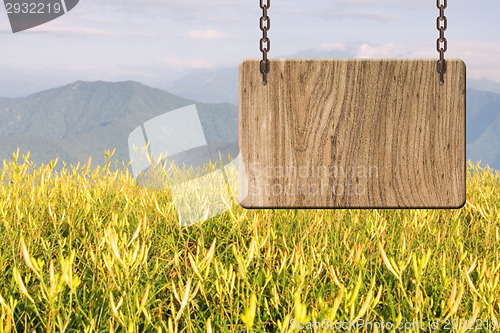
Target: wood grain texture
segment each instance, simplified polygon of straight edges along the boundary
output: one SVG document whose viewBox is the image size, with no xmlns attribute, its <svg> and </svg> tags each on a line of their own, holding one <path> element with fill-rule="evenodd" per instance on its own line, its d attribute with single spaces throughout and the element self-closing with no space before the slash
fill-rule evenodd
<svg viewBox="0 0 500 333">
<path fill-rule="evenodd" d="M 267 85 L 263 86 L 259 68 L 259 60 L 244 60 L 239 67 L 239 138 L 241 154 L 240 173 L 240 202 L 245 208 L 459 208 L 465 203 L 466 162 L 465 157 L 465 63 L 460 60 L 449 60 L 444 86 L 439 84 L 439 76 L 436 71 L 436 60 L 367 59 L 314 59 L 272 59 Z"/>
</svg>

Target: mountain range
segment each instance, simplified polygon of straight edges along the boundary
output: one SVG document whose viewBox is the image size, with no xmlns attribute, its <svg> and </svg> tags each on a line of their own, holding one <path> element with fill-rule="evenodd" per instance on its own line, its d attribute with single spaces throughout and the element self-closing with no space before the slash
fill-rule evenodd
<svg viewBox="0 0 500 333">
<path fill-rule="evenodd" d="M 488 165 L 500 171 L 500 94 L 470 89 L 467 92 L 467 131 L 466 135 L 467 147 L 467 158 L 473 161 L 482 161 L 484 165 Z"/>
<path fill-rule="evenodd" d="M 218 69 L 201 69 L 193 70 L 182 78 L 166 83 L 154 85 L 160 88 L 168 91 L 179 96 L 209 103 L 216 103 L 227 102 L 238 105 L 238 66 Z M 348 59 L 357 58 L 361 56 L 366 56 L 362 50 L 367 48 L 376 50 L 378 45 L 362 41 L 358 41 L 336 46 L 332 46 L 334 49 L 312 49 L 300 51 L 291 55 L 278 56 L 275 58 L 294 58 L 299 59 L 303 58 L 316 59 Z M 477 80 L 471 79 L 467 79 L 467 88 L 472 89 L 500 94 L 500 82 L 484 79 Z M 409 58 L 408 54 L 402 53 L 390 55 L 391 57 L 398 58 Z"/>
<path fill-rule="evenodd" d="M 0 98 L 0 160 L 10 158 L 19 146 L 21 154 L 30 151 L 32 161 L 38 164 L 46 163 L 56 158 L 69 164 L 85 163 L 91 155 L 95 165 L 104 163 L 104 151 L 116 149 L 113 159 L 120 164 L 129 162 L 128 137 L 131 132 L 146 121 L 172 110 L 195 104 L 205 136 L 213 141 L 238 143 L 238 113 L 237 106 L 226 103 L 217 104 L 196 102 L 132 81 L 115 83 L 103 82 L 78 82 L 30 95 L 24 98 Z"/>
<path fill-rule="evenodd" d="M 466 128 L 467 158 L 473 161 L 482 161 L 483 166 L 487 164 L 500 171 L 500 83 L 488 80 L 467 80 L 466 105 L 467 110 L 466 115 L 467 126 Z M 238 104 L 238 67 L 219 69 L 201 69 L 192 72 L 188 75 L 166 86 L 169 91 L 180 96 L 213 103 L 225 101 L 234 104 Z M 353 52 L 349 50 L 326 51 L 310 50 L 300 52 L 292 56 L 282 58 L 352 58 Z"/>
<path fill-rule="evenodd" d="M 182 88 L 188 95 L 195 96 L 204 91 L 205 97 L 203 102 L 196 101 L 192 98 L 181 97 L 160 89 L 149 87 L 137 82 L 87 82 L 79 81 L 57 88 L 46 90 L 21 98 L 0 98 L 0 160 L 9 159 L 19 146 L 22 153 L 31 152 L 31 160 L 38 164 L 45 163 L 57 158 L 70 164 L 85 163 L 91 155 L 95 164 L 104 163 L 104 151 L 116 149 L 114 160 L 120 164 L 129 162 L 128 136 L 136 128 L 145 122 L 169 111 L 195 104 L 206 137 L 215 142 L 238 143 L 238 107 L 233 103 L 211 103 L 206 101 L 214 97 L 210 92 L 223 91 L 227 92 L 234 85 L 237 93 L 237 83 L 226 81 L 225 77 L 231 73 L 231 68 L 213 74 L 210 81 L 203 72 L 195 72 L 184 79 L 184 85 L 178 85 L 176 91 Z M 500 171 L 500 94 L 473 89 L 467 89 L 467 157 L 473 161 L 481 161 Z M 221 93 L 219 97 L 221 101 L 232 100 Z M 220 84 L 221 79 L 225 85 Z"/>
</svg>

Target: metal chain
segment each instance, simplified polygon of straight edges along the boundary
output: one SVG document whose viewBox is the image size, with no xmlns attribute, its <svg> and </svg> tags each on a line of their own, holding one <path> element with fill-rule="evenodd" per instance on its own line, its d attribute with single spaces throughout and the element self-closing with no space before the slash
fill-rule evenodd
<svg viewBox="0 0 500 333">
<path fill-rule="evenodd" d="M 445 15 L 445 10 L 447 7 L 447 0 L 443 0 L 443 4 L 441 4 L 441 0 L 437 0 L 437 6 L 440 12 L 440 14 L 437 20 L 437 28 L 439 31 L 439 37 L 437 40 L 437 49 L 440 57 L 437 63 L 437 71 L 440 76 L 440 81 L 441 85 L 444 84 L 444 75 L 447 70 L 447 65 L 446 61 L 444 57 L 447 50 L 447 40 L 445 37 L 445 32 L 447 29 L 447 18 Z"/>
<path fill-rule="evenodd" d="M 439 37 L 437 40 L 436 47 L 439 54 L 439 59 L 437 62 L 437 71 L 440 76 L 440 83 L 444 85 L 444 75 L 447 70 L 447 64 L 445 58 L 445 53 L 447 50 L 447 40 L 445 37 L 445 32 L 447 29 L 447 18 L 445 15 L 445 10 L 447 7 L 447 0 L 437 0 L 437 7 L 440 12 L 436 25 L 439 32 Z M 263 36 L 260 40 L 260 50 L 263 54 L 263 58 L 260 63 L 260 71 L 263 77 L 263 84 L 267 85 L 267 76 L 270 71 L 270 62 L 267 55 L 270 50 L 270 40 L 268 36 L 268 32 L 270 29 L 270 19 L 268 15 L 268 10 L 270 7 L 270 0 L 260 0 L 260 6 L 263 11 L 262 17 L 260 19 L 260 28 L 263 32 Z"/>
<path fill-rule="evenodd" d="M 267 12 L 270 7 L 270 0 L 260 0 L 260 6 L 263 11 L 262 17 L 260 19 L 260 28 L 263 32 L 263 36 L 260 40 L 260 50 L 263 54 L 263 58 L 260 63 L 260 71 L 263 77 L 263 84 L 266 85 L 267 83 L 267 76 L 270 71 L 270 62 L 268 59 L 267 54 L 270 50 L 270 40 L 267 34 L 270 28 L 270 19 Z"/>
</svg>

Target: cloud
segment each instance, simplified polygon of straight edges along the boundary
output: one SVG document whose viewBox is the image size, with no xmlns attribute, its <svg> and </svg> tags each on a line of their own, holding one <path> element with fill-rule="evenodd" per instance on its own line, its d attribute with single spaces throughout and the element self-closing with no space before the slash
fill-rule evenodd
<svg viewBox="0 0 500 333">
<path fill-rule="evenodd" d="M 347 50 L 347 46 L 345 43 L 339 42 L 335 42 L 337 43 L 325 43 L 320 45 L 320 50 L 323 51 L 345 51 Z"/>
<path fill-rule="evenodd" d="M 430 7 L 428 2 L 420 0 L 403 0 L 405 1 L 399 0 L 330 0 L 331 3 L 339 5 L 354 6 L 386 7 L 399 8 L 429 8 L 435 4 L 433 1 Z"/>
<path fill-rule="evenodd" d="M 158 32 L 150 31 L 139 31 L 135 32 L 132 32 L 132 36 L 137 37 L 157 37 L 159 36 Z"/>
<path fill-rule="evenodd" d="M 362 43 L 359 47 L 356 58 L 393 58 L 396 56 L 396 52 L 401 52 L 401 49 L 397 48 L 394 43 L 389 43 L 384 45 L 378 46 L 373 46 L 366 43 Z"/>
<path fill-rule="evenodd" d="M 467 78 L 480 79 L 486 78 L 497 82 L 500 81 L 500 57 L 497 55 L 500 54 L 500 43 L 493 43 L 470 41 L 459 42 L 449 43 L 449 48 L 446 54 L 446 59 L 461 59 L 466 63 L 467 69 Z M 356 58 L 419 58 L 438 59 L 438 53 L 433 48 L 426 44 L 409 45 L 389 43 L 384 45 L 378 45 L 367 43 L 362 43 L 357 49 Z"/>
<path fill-rule="evenodd" d="M 247 12 L 252 8 L 258 8 L 258 4 L 254 4 L 247 1 L 237 0 L 184 0 L 180 1 L 176 0 L 139 0 L 108 0 L 104 1 L 100 0 L 86 0 L 89 8 L 93 6 L 94 10 L 105 8 L 110 12 L 123 14 L 127 15 L 132 14 L 147 15 L 152 18 L 154 17 L 174 21 L 205 23 L 218 23 L 231 21 L 236 22 L 240 19 L 241 15 Z"/>
<path fill-rule="evenodd" d="M 496 81 L 500 81 L 500 57 L 498 56 L 500 53 L 500 43 L 490 42 L 492 43 L 484 42 L 457 42 L 449 44 L 449 48 L 447 54 L 446 54 L 448 58 L 459 58 L 465 61 L 467 68 L 467 77 L 475 79 L 488 78 Z"/>
<path fill-rule="evenodd" d="M 331 10 L 329 11 L 322 11 L 310 12 L 309 15 L 325 18 L 350 19 L 367 19 L 385 22 L 394 21 L 400 20 L 402 18 L 399 16 L 383 12 L 373 11 L 368 11 L 346 10 Z"/>
<path fill-rule="evenodd" d="M 159 59 L 159 64 L 166 66 L 175 68 L 190 69 L 194 69 L 209 68 L 214 67 L 214 64 L 210 62 L 203 59 L 181 59 L 180 57 L 172 56 L 166 56 Z"/>
<path fill-rule="evenodd" d="M 227 38 L 229 36 L 225 33 L 214 30 L 193 30 L 188 33 L 189 37 L 193 39 L 206 40 L 214 40 Z"/>
<path fill-rule="evenodd" d="M 54 33 L 61 34 L 80 35 L 103 36 L 118 36 L 118 33 L 101 29 L 80 27 L 61 26 L 55 25 L 46 24 L 27 30 L 23 33 L 27 34 L 34 33 Z"/>
</svg>

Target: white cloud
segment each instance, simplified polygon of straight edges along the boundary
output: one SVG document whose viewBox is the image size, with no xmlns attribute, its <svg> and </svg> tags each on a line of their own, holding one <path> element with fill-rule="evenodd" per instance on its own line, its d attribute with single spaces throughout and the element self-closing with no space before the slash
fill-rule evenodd
<svg viewBox="0 0 500 333">
<path fill-rule="evenodd" d="M 376 7 L 389 6 L 393 8 L 429 8 L 428 2 L 420 0 L 403 0 L 405 1 L 399 0 L 330 0 L 332 3 L 340 5 L 357 6 L 367 6 Z M 431 2 L 433 6 L 436 2 Z"/>
<path fill-rule="evenodd" d="M 46 24 L 27 30 L 23 33 L 27 34 L 32 33 L 55 33 L 60 34 L 81 35 L 104 36 L 117 36 L 120 34 L 118 33 L 101 29 L 80 27 L 63 26 L 57 25 Z"/>
<path fill-rule="evenodd" d="M 400 16 L 378 11 L 371 11 L 349 10 L 330 10 L 328 11 L 322 11 L 310 12 L 309 15 L 326 18 L 351 19 L 351 18 L 358 19 L 367 19 L 385 22 L 392 21 L 396 21 L 401 19 Z"/>
<path fill-rule="evenodd" d="M 158 32 L 150 31 L 140 31 L 136 32 L 132 32 L 132 36 L 139 37 L 157 37 L 159 36 Z"/>
<path fill-rule="evenodd" d="M 193 30 L 188 33 L 189 37 L 193 39 L 208 40 L 212 40 L 223 39 L 228 37 L 228 34 L 219 31 L 213 30 Z"/>
<path fill-rule="evenodd" d="M 146 15 L 151 18 L 155 17 L 174 21 L 209 22 L 218 22 L 237 21 L 241 15 L 250 8 L 258 8 L 258 4 L 254 4 L 244 0 L 184 0 L 180 1 L 176 0 L 108 0 L 104 1 L 100 0 L 86 0 L 88 8 L 92 7 L 96 10 L 104 7 L 108 8 L 109 12 L 119 13 L 128 15 L 134 13 L 141 15 Z"/>
<path fill-rule="evenodd" d="M 396 47 L 393 43 L 389 43 L 381 46 L 373 46 L 366 43 L 360 44 L 356 58 L 392 58 L 396 56 L 396 52 L 401 52 L 401 49 L 396 48 Z"/>
<path fill-rule="evenodd" d="M 347 47 L 345 43 L 339 42 L 335 42 L 337 43 L 329 43 L 321 44 L 320 49 L 320 50 L 325 51 L 336 51 L 334 50 L 346 51 L 347 49 Z"/>
<path fill-rule="evenodd" d="M 498 82 L 500 81 L 500 57 L 497 56 L 500 54 L 500 43 L 474 42 L 462 42 L 458 41 L 449 44 L 449 48 L 446 54 L 446 59 L 461 59 L 466 63 L 467 69 L 467 77 L 473 79 L 481 79 L 486 78 Z M 384 45 L 377 45 L 364 43 L 359 46 L 356 56 L 358 58 L 423 58 L 438 59 L 438 53 L 433 48 L 426 45 L 406 45 L 389 43 Z"/>
<path fill-rule="evenodd" d="M 457 42 L 454 44 L 450 42 L 447 54 L 448 57 L 459 58 L 465 61 L 467 68 L 467 74 L 468 78 L 478 79 L 487 78 L 496 81 L 500 81 L 500 43 L 474 42 Z"/>
</svg>

